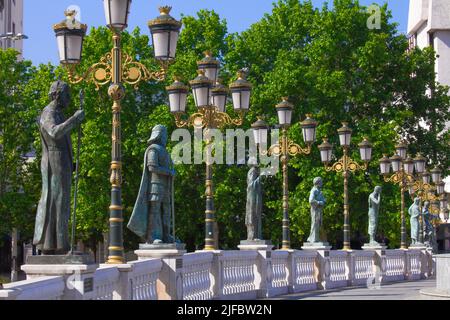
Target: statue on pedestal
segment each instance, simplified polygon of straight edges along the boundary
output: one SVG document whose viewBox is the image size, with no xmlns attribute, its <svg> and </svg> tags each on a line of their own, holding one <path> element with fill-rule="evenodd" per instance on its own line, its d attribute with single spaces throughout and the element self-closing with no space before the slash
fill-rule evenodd
<svg viewBox="0 0 450 320">
<path fill-rule="evenodd" d="M 246 208 L 245 223 L 247 227 L 247 241 L 261 240 L 262 236 L 262 190 L 262 186 L 260 174 L 260 168 L 255 165 L 250 168 L 248 173 L 247 180 L 247 197 Z"/>
<path fill-rule="evenodd" d="M 145 153 L 143 174 L 139 192 L 132 215 L 127 227 L 137 235 L 146 240 L 147 244 L 167 244 L 175 242 L 174 236 L 171 231 L 172 221 L 174 212 L 173 195 L 173 186 L 175 174 L 173 163 L 169 154 L 166 149 L 168 137 L 167 128 L 161 125 L 158 125 L 153 128 L 151 137 L 148 141 L 149 146 Z"/>
<path fill-rule="evenodd" d="M 73 169 L 73 158 L 70 132 L 84 121 L 85 115 L 83 110 L 76 111 L 74 115 L 66 120 L 63 111 L 70 104 L 70 95 L 69 86 L 64 82 L 58 80 L 51 85 L 49 95 L 51 102 L 45 107 L 40 116 L 39 124 L 42 146 L 41 171 L 42 177 L 42 189 L 41 196 L 37 210 L 33 244 L 38 246 L 44 255 L 63 255 L 69 253 L 70 247 L 68 233 L 68 225 L 70 217 L 71 187 Z"/>
<path fill-rule="evenodd" d="M 379 245 L 379 244 L 375 239 L 376 234 L 377 230 L 378 222 L 379 211 L 381 198 L 381 190 L 382 190 L 380 186 L 376 186 L 373 193 L 371 193 L 368 200 L 369 208 L 368 215 L 369 219 L 368 232 L 370 239 L 370 240 L 369 244 L 374 245 Z"/>
<path fill-rule="evenodd" d="M 311 206 L 311 228 L 310 235 L 307 241 L 310 243 L 315 243 L 320 242 L 320 230 L 322 223 L 323 208 L 324 208 L 326 201 L 323 194 L 321 190 L 323 185 L 322 178 L 318 177 L 313 180 L 314 186 L 310 193 L 309 202 Z"/>
<path fill-rule="evenodd" d="M 421 199 L 417 197 L 417 198 L 414 199 L 414 203 L 410 206 L 408 212 L 410 216 L 411 232 L 412 245 L 417 244 L 419 239 L 419 233 L 420 227 L 419 218 L 421 213 L 420 212 L 420 203 Z"/>
</svg>

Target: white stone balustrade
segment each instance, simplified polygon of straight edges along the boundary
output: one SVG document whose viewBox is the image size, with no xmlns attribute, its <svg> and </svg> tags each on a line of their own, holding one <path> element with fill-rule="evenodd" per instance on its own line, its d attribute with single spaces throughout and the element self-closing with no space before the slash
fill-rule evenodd
<svg viewBox="0 0 450 320">
<path fill-rule="evenodd" d="M 353 277 L 351 285 L 357 285 L 355 286 L 363 285 L 367 284 L 368 279 L 375 279 L 377 272 L 377 267 L 375 263 L 376 253 L 375 251 L 354 251 L 351 256 L 353 260 L 353 269 L 352 271 Z M 378 274 L 380 273 L 380 269 L 378 266 Z"/>
<path fill-rule="evenodd" d="M 413 249 L 409 250 L 344 251 L 312 250 L 279 250 L 273 251 L 261 250 L 198 252 L 184 255 L 177 258 L 176 276 L 171 285 L 175 289 L 174 298 L 185 300 L 235 299 L 251 299 L 270 297 L 292 293 L 353 286 L 362 286 L 381 285 L 386 282 L 424 279 L 435 273 L 432 255 L 425 250 Z M 116 266 L 104 265 L 89 274 L 76 274 L 71 275 L 34 277 L 28 280 L 5 285 L 0 292 L 0 300 L 48 300 L 63 299 L 104 300 L 160 300 L 165 298 L 158 294 L 157 285 L 161 282 L 163 261 L 159 258 L 131 262 Z"/>
<path fill-rule="evenodd" d="M 214 294 L 213 289 L 213 283 L 211 275 L 214 255 L 213 253 L 203 252 L 187 254 L 183 255 L 183 267 L 181 272 L 182 280 L 182 294 L 183 300 L 211 300 Z"/>
<path fill-rule="evenodd" d="M 4 285 L 4 290 L 0 290 L 0 300 L 61 300 L 64 293 L 65 284 L 64 277 L 60 276 L 47 276 L 49 277 L 44 277 L 21 281 Z"/>
<path fill-rule="evenodd" d="M 326 285 L 326 289 L 345 287 L 348 285 L 348 281 L 351 280 L 350 276 L 351 268 L 348 263 L 348 252 L 344 251 L 330 251 L 329 254 L 328 267 L 325 268 L 328 270 L 324 271 L 329 274 L 327 278 L 328 283 Z"/>
<path fill-rule="evenodd" d="M 162 267 L 162 263 L 160 259 L 153 259 L 149 260 L 145 260 L 129 262 L 128 264 L 132 266 L 132 268 L 128 275 L 128 279 L 130 287 L 130 300 L 158 300 L 157 291 L 157 281 Z"/>
<path fill-rule="evenodd" d="M 318 290 L 318 279 L 317 277 L 319 273 L 317 260 L 319 255 L 314 251 L 304 251 L 296 250 L 291 254 L 292 272 L 291 293 L 296 293 L 305 291 Z"/>
<path fill-rule="evenodd" d="M 385 263 L 385 269 L 383 277 L 383 282 L 400 281 L 405 280 L 406 270 L 407 272 L 405 250 L 386 250 Z"/>
<path fill-rule="evenodd" d="M 255 283 L 257 270 L 258 258 L 258 251 L 223 251 L 219 258 L 221 277 L 221 291 L 220 298 L 227 299 L 255 299 L 257 295 L 256 290 L 258 289 Z"/>
<path fill-rule="evenodd" d="M 271 295 L 275 296 L 289 293 L 289 275 L 290 271 L 289 264 L 289 251 L 274 251 L 271 255 L 271 271 L 270 269 L 269 279 L 271 279 Z"/>
</svg>

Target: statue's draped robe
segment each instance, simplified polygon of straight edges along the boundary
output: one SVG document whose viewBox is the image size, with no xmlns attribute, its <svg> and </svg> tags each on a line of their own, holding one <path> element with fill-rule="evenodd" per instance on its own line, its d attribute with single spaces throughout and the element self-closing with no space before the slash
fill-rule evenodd
<svg viewBox="0 0 450 320">
<path fill-rule="evenodd" d="M 257 168 L 253 167 L 249 171 L 247 179 L 247 197 L 246 208 L 245 223 L 247 227 L 252 229 L 254 234 L 249 233 L 247 237 L 249 241 L 250 240 L 260 239 L 262 236 L 261 223 L 262 225 L 262 188 L 259 174 Z"/>
<path fill-rule="evenodd" d="M 420 210 L 418 205 L 414 204 L 409 208 L 408 212 L 411 217 L 410 219 L 411 229 L 411 238 L 416 241 L 420 240 L 419 239 L 419 222 Z"/>
<path fill-rule="evenodd" d="M 322 218 L 323 208 L 325 203 L 325 199 L 321 191 L 315 186 L 310 193 L 309 202 L 311 206 L 311 226 L 310 235 L 307 241 L 311 243 L 320 242 L 320 229 L 322 222 Z"/>
<path fill-rule="evenodd" d="M 43 110 L 40 119 L 40 130 L 42 146 L 41 172 L 42 174 L 42 191 L 41 196 L 37 210 L 34 239 L 33 243 L 39 246 L 41 250 L 46 251 L 57 250 L 61 253 L 65 253 L 71 248 L 68 239 L 68 224 L 70 217 L 71 181 L 73 169 L 73 159 L 70 132 L 75 126 L 75 118 L 71 117 L 66 122 L 62 111 L 50 105 Z"/>
<path fill-rule="evenodd" d="M 380 203 L 380 197 L 379 195 L 377 199 L 374 193 L 372 193 L 369 197 L 369 208 L 368 215 L 369 217 L 368 234 L 372 236 L 374 241 L 375 239 L 375 235 L 377 228 L 378 222 L 378 218 Z"/>
<path fill-rule="evenodd" d="M 132 215 L 128 224 L 129 229 L 142 238 L 149 241 L 158 239 L 168 241 L 170 237 L 171 211 L 171 187 L 172 177 L 168 175 L 170 168 L 173 166 L 169 155 L 165 148 L 157 144 L 153 144 L 147 148 L 144 158 L 144 168 L 139 192 Z M 153 171 L 149 171 L 151 167 Z"/>
</svg>

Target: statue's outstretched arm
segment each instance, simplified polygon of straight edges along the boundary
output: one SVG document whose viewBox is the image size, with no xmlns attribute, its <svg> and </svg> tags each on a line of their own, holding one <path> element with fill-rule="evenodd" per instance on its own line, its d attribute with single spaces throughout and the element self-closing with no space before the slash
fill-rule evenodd
<svg viewBox="0 0 450 320">
<path fill-rule="evenodd" d="M 70 132 L 79 122 L 77 117 L 73 116 L 68 119 L 63 123 L 58 125 L 55 124 L 55 118 L 47 114 L 44 118 L 41 118 L 41 128 L 46 131 L 49 135 L 51 137 L 55 139 L 59 139 Z"/>
</svg>

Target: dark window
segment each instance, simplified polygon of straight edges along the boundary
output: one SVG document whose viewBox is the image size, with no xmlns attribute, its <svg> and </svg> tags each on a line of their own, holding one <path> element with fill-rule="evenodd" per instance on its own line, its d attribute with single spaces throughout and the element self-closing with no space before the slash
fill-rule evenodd
<svg viewBox="0 0 450 320">
<path fill-rule="evenodd" d="M 433 49 L 434 47 L 434 40 L 435 36 L 433 32 L 430 32 L 429 35 L 429 47 L 430 45 Z"/>
</svg>

